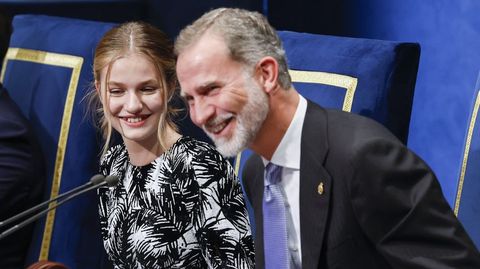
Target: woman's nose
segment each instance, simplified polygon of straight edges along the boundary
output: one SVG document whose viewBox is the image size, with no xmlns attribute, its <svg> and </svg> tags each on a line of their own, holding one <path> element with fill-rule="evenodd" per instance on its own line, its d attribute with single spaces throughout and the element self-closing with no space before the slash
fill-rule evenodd
<svg viewBox="0 0 480 269">
<path fill-rule="evenodd" d="M 134 114 L 139 112 L 142 111 L 143 106 L 142 103 L 141 99 L 136 95 L 138 94 L 131 93 L 133 94 L 129 94 L 127 102 L 125 107 L 127 112 Z"/>
</svg>

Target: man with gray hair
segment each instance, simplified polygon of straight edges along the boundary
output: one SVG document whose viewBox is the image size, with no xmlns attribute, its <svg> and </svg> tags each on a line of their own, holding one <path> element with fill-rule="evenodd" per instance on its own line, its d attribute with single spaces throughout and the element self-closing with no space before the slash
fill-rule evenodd
<svg viewBox="0 0 480 269">
<path fill-rule="evenodd" d="M 299 95 L 291 83 L 284 51 L 276 32 L 261 14 L 239 9 L 221 8 L 210 11 L 180 32 L 176 41 L 177 73 L 182 95 L 188 104 L 192 121 L 203 129 L 213 140 L 222 154 L 232 157 L 248 146 L 256 153 L 247 162 L 243 171 L 243 184 L 254 210 L 256 229 L 255 243 L 257 268 L 369 268 L 480 268 L 480 255 L 442 195 L 439 183 L 429 167 L 381 125 L 369 119 L 349 113 L 325 109 Z"/>
</svg>

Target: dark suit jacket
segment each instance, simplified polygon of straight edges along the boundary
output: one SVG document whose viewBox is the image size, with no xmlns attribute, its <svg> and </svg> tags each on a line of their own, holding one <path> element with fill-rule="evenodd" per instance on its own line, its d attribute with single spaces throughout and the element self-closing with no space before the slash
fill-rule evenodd
<svg viewBox="0 0 480 269">
<path fill-rule="evenodd" d="M 309 101 L 302 133 L 300 175 L 300 223 L 302 251 L 302 268 L 370 269 L 383 268 L 405 269 L 410 268 L 455 269 L 480 268 L 480 255 L 444 198 L 439 183 L 431 170 L 422 160 L 409 150 L 381 125 L 369 119 L 345 112 L 325 110 Z M 243 183 L 254 210 L 256 228 L 255 243 L 257 268 L 264 268 L 262 209 L 263 183 L 263 165 L 258 155 L 253 155 L 247 162 L 243 171 Z M 323 182 L 323 194 L 319 194 L 318 186 Z"/>
<path fill-rule="evenodd" d="M 44 170 L 43 159 L 38 145 L 30 130 L 28 123 L 17 106 L 10 98 L 6 91 L 2 88 L 0 83 L 0 220 L 4 220 L 38 203 L 42 193 L 42 187 L 44 183 Z M 16 268 L 24 268 L 24 261 L 31 239 L 33 225 L 30 225 L 0 240 L 0 268 L 5 269 Z"/>
</svg>

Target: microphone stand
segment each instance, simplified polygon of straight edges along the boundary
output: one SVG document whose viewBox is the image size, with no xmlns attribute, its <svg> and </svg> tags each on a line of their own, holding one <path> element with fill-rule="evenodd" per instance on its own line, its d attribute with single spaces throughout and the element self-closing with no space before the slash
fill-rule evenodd
<svg viewBox="0 0 480 269">
<path fill-rule="evenodd" d="M 98 184 L 105 180 L 105 176 L 98 174 L 92 177 L 87 184 L 82 185 L 55 197 L 49 200 L 35 206 L 14 216 L 13 216 L 8 219 L 4 221 L 0 221 L 0 228 L 11 223 L 40 209 L 45 206 L 66 196 L 81 190 L 89 186 Z"/>
<path fill-rule="evenodd" d="M 76 188 L 52 199 L 25 211 L 29 213 L 34 211 L 44 205 L 48 204 L 66 196 L 68 194 L 72 194 L 50 207 L 43 210 L 23 221 L 0 233 L 0 240 L 5 237 L 14 232 L 22 228 L 41 217 L 50 211 L 58 207 L 68 201 L 84 193 L 102 186 L 107 185 L 111 187 L 116 185 L 119 180 L 117 176 L 107 176 L 105 179 L 102 175 L 101 181 L 96 177 L 101 175 L 97 175 L 91 178 L 89 183 Z M 0 223 L 0 226 L 4 225 L 13 221 L 9 219 L 5 221 Z M 19 219 L 18 215 L 25 216 L 27 213 L 23 212 L 11 218 Z M 81 190 L 75 193 L 73 193 L 78 190 Z"/>
</svg>

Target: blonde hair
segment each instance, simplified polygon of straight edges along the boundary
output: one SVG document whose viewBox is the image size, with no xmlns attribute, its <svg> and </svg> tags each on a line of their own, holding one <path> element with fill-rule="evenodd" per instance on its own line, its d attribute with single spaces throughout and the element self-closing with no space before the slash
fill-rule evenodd
<svg viewBox="0 0 480 269">
<path fill-rule="evenodd" d="M 172 43 L 163 32 L 148 23 L 142 22 L 127 22 L 114 27 L 105 34 L 96 47 L 93 65 L 93 75 L 96 83 L 101 83 L 101 72 L 107 66 L 107 72 L 105 77 L 104 86 L 109 79 L 112 65 L 115 61 L 129 53 L 135 53 L 140 54 L 149 59 L 157 71 L 158 76 L 157 79 L 160 83 L 162 94 L 163 110 L 160 116 L 157 135 L 160 146 L 164 152 L 167 148 L 165 143 L 168 130 L 170 128 L 176 131 L 178 127 L 173 123 L 173 118 L 178 110 L 170 106 L 169 103 L 176 92 L 175 60 Z M 90 102 L 99 118 L 99 123 L 105 142 L 102 153 L 103 156 L 110 145 L 112 133 L 112 126 L 105 114 L 111 113 L 106 105 L 107 101 L 107 91 L 99 88 L 90 92 Z"/>
<path fill-rule="evenodd" d="M 278 82 L 285 89 L 291 88 L 291 78 L 288 72 L 287 62 L 284 50 L 281 41 L 274 28 L 270 25 L 265 17 L 258 12 L 235 8 L 218 8 L 206 13 L 194 22 L 183 29 L 179 34 L 175 42 L 175 53 L 178 57 L 187 47 L 193 44 L 206 33 L 211 31 L 223 38 L 228 49 L 231 57 L 235 60 L 242 63 L 248 68 L 254 68 L 258 61 L 267 56 L 273 57 L 278 63 L 279 67 Z"/>
</svg>

